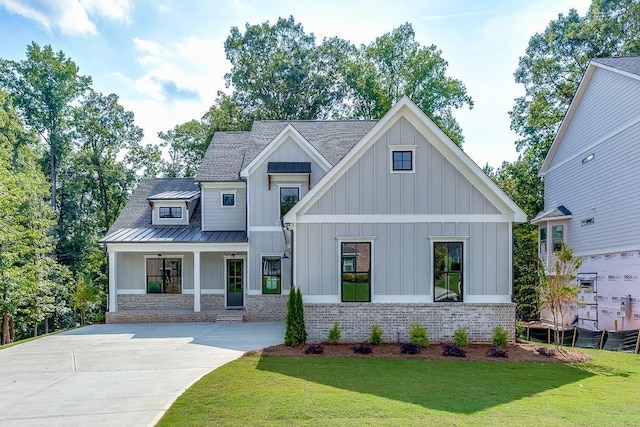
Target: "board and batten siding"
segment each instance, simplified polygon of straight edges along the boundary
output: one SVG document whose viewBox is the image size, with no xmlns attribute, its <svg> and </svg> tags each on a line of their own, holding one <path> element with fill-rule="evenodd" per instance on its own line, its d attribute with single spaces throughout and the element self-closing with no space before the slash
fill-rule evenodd
<svg viewBox="0 0 640 427">
<path fill-rule="evenodd" d="M 223 254 L 219 253 L 207 253 L 203 252 L 200 254 L 201 258 L 201 290 L 213 290 L 224 291 L 225 287 L 224 266 L 224 261 Z"/>
<path fill-rule="evenodd" d="M 315 162 L 313 158 L 291 137 L 287 137 L 277 149 L 247 178 L 249 198 L 249 226 L 280 226 L 279 185 L 292 186 L 300 185 L 300 198 L 308 191 L 307 177 L 305 177 L 296 182 L 291 181 L 287 183 L 281 182 L 272 182 L 270 190 L 267 183 L 267 172 L 268 162 L 311 162 L 311 185 L 313 186 L 325 173 L 321 166 Z"/>
<path fill-rule="evenodd" d="M 562 204 L 569 209 L 573 216 L 566 235 L 568 245 L 572 247 L 576 254 L 585 253 L 597 253 L 603 249 L 610 251 L 629 249 L 640 249 L 640 216 L 638 212 L 640 204 L 640 193 L 637 186 L 640 181 L 640 122 L 624 130 L 613 137 L 602 142 L 589 151 L 576 151 L 574 156 L 560 167 L 550 169 L 545 176 L 545 210 Z M 581 159 L 590 153 L 594 154 L 593 160 L 583 164 Z M 582 226 L 582 220 L 595 219 L 592 224 Z M 572 126 L 580 124 L 573 121 Z M 590 145 L 585 139 L 584 144 Z M 604 122 L 599 123 L 605 127 Z"/>
<path fill-rule="evenodd" d="M 233 231 L 246 230 L 246 189 L 243 183 L 229 183 L 225 188 L 225 184 L 216 183 L 214 187 L 203 183 L 202 196 L 203 223 L 202 227 L 203 231 Z M 235 193 L 235 207 L 223 207 L 221 201 L 221 193 Z"/>
<path fill-rule="evenodd" d="M 436 149 L 406 119 L 401 118 L 371 147 L 361 157 L 306 213 L 311 215 L 370 214 L 498 214 L 499 210 L 489 201 Z M 415 146 L 415 173 L 391 173 L 391 153 L 389 146 Z"/>
<path fill-rule="evenodd" d="M 286 248 L 283 233 L 282 231 L 261 231 L 257 232 L 251 231 L 249 235 L 250 246 L 248 264 L 248 277 L 249 275 L 248 289 L 250 293 L 257 294 L 262 292 L 262 256 L 274 256 L 281 257 L 284 253 Z M 286 293 L 290 288 L 290 275 L 291 267 L 290 258 L 285 259 L 281 259 L 281 290 Z"/>
<path fill-rule="evenodd" d="M 297 259 L 296 282 L 306 296 L 340 296 L 340 243 L 341 239 L 372 241 L 372 287 L 373 301 L 382 296 L 392 296 L 431 295 L 433 287 L 433 241 L 429 238 L 448 237 L 463 237 L 465 246 L 464 275 L 464 296 L 501 295 L 510 296 L 510 241 L 511 227 L 509 223 L 369 223 L 358 224 L 337 223 L 333 224 L 296 224 L 296 249 Z"/>
<path fill-rule="evenodd" d="M 117 290 L 140 291 L 146 294 L 146 264 L 145 257 L 157 257 L 157 254 L 152 254 L 119 252 L 117 255 Z M 182 266 L 182 290 L 193 290 L 193 253 L 172 253 L 168 252 L 162 256 L 169 259 L 173 256 L 182 257 L 183 261 Z"/>
<path fill-rule="evenodd" d="M 586 148 L 610 135 L 615 131 L 626 127 L 640 116 L 640 82 L 636 79 L 602 69 L 596 68 L 581 99 L 571 120 L 570 124 L 557 150 L 548 169 L 552 169 L 570 159 L 582 154 Z"/>
</svg>

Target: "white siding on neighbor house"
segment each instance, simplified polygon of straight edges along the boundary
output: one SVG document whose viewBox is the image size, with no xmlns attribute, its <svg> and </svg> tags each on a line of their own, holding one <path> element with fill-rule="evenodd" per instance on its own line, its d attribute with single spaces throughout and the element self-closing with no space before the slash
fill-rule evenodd
<svg viewBox="0 0 640 427">
<path fill-rule="evenodd" d="M 226 186 L 223 184 L 216 183 L 214 187 L 204 183 L 202 185 L 202 204 L 203 220 L 202 227 L 203 231 L 231 231 L 246 230 L 246 189 L 243 183 L 230 183 Z M 221 193 L 235 193 L 235 207 L 223 207 L 221 201 Z"/>
<path fill-rule="evenodd" d="M 131 253 L 118 252 L 117 255 L 117 290 L 133 290 L 146 292 L 146 265 L 145 256 L 157 257 L 157 254 Z M 161 255 L 166 258 L 173 256 L 179 256 L 183 258 L 182 269 L 182 290 L 193 290 L 193 253 L 178 253 L 168 252 Z"/>
<path fill-rule="evenodd" d="M 452 242 L 464 238 L 466 260 L 463 265 L 465 269 L 464 295 L 510 295 L 510 241 L 511 228 L 509 223 L 453 223 L 408 223 L 348 224 L 344 223 L 326 224 L 296 224 L 297 264 L 296 281 L 305 295 L 322 296 L 340 296 L 339 281 L 340 266 L 339 262 L 340 252 L 339 242 L 341 238 L 355 238 L 362 237 L 363 241 L 372 241 L 372 295 L 377 296 L 432 295 L 433 242 L 428 238 L 451 237 Z"/>
<path fill-rule="evenodd" d="M 280 257 L 284 254 L 286 247 L 284 237 L 282 231 L 263 231 L 259 232 L 249 232 L 249 238 L 250 246 L 248 264 L 248 277 L 249 275 L 248 289 L 250 293 L 261 293 L 262 289 L 262 256 L 276 256 Z M 291 270 L 290 258 L 281 260 L 281 290 L 284 292 L 290 290 L 290 268 Z M 286 256 L 290 256 L 289 251 Z"/>
<path fill-rule="evenodd" d="M 597 253 L 604 248 L 614 252 L 617 248 L 640 249 L 640 194 L 637 183 L 640 182 L 640 123 L 628 128 L 614 137 L 605 141 L 588 151 L 577 151 L 578 155 L 570 161 L 558 168 L 550 169 L 545 178 L 545 210 L 562 204 L 573 213 L 567 232 L 567 242 L 577 254 L 584 253 Z M 582 158 L 591 152 L 595 154 L 594 159 L 582 165 Z M 594 218 L 593 224 L 582 226 L 581 221 Z M 581 122 L 573 121 L 570 127 L 581 126 Z M 600 126 L 606 127 L 606 122 L 600 121 Z M 582 143 L 589 145 L 591 140 L 586 140 Z"/>
<path fill-rule="evenodd" d="M 493 205 L 436 149 L 406 119 L 402 118 L 392 126 L 390 130 L 373 145 L 306 213 L 314 215 L 321 214 L 378 214 L 499 214 L 498 209 Z M 400 145 L 416 146 L 414 162 L 415 173 L 391 173 L 391 151 L 388 147 Z"/>
<path fill-rule="evenodd" d="M 627 127 L 631 122 L 640 118 L 640 81 L 611 71 L 596 68 L 580 101 L 571 120 L 570 125 L 561 141 L 549 167 L 550 170 L 570 159 L 579 161 L 588 154 L 584 149 L 608 136 L 615 131 Z"/>
<path fill-rule="evenodd" d="M 247 178 L 249 197 L 249 226 L 280 226 L 279 193 L 278 184 L 286 185 L 282 182 L 272 182 L 270 190 L 267 183 L 267 172 L 268 162 L 311 162 L 311 185 L 313 186 L 325 173 L 321 166 L 314 161 L 300 146 L 292 137 L 287 137 L 277 149 Z M 291 187 L 300 184 L 300 198 L 308 191 L 307 176 L 294 178 L 298 182 L 290 182 Z"/>
</svg>

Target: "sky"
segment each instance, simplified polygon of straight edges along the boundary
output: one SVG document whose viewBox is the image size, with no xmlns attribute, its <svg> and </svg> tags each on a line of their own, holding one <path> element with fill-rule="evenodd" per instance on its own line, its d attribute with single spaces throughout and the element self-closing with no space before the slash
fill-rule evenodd
<svg viewBox="0 0 640 427">
<path fill-rule="evenodd" d="M 338 36 L 357 45 L 366 44 L 406 22 L 413 24 L 417 40 L 422 46 L 437 45 L 448 64 L 447 75 L 462 81 L 475 104 L 473 108 L 456 110 L 455 115 L 462 128 L 465 139 L 463 149 L 480 166 L 487 164 L 497 168 L 504 161 L 516 161 L 515 141 L 519 137 L 510 130 L 509 111 L 514 107 L 514 99 L 524 93 L 522 85 L 516 84 L 513 75 L 532 35 L 544 31 L 549 22 L 573 8 L 584 16 L 591 0 L 326 0 L 320 1 L 274 0 L 0 0 L 0 27 L 3 35 L 0 44 L 0 59 L 24 60 L 27 46 L 33 41 L 62 51 L 78 65 L 81 74 L 92 76 L 94 89 L 105 94 L 116 93 L 124 107 L 135 114 L 136 124 L 144 129 L 144 143 L 159 143 L 158 132 L 170 130 L 176 125 L 202 116 L 214 102 L 218 91 L 231 92 L 225 85 L 224 76 L 232 67 L 225 57 L 223 44 L 234 25 L 243 32 L 246 24 L 275 23 L 279 17 L 293 16 L 320 43 L 324 37 Z"/>
</svg>

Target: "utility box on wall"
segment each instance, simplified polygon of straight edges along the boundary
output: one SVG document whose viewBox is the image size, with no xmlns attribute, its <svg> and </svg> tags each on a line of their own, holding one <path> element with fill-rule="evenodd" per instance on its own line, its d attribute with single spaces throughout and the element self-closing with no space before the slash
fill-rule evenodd
<svg viewBox="0 0 640 427">
<path fill-rule="evenodd" d="M 626 295 L 628 296 L 621 296 L 620 299 L 620 311 L 624 317 L 628 317 L 631 316 L 631 295 Z"/>
</svg>

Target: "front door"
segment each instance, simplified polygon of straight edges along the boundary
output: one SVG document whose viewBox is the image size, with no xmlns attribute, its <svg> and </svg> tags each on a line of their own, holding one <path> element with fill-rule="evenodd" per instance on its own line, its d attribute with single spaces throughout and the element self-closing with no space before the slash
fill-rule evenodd
<svg viewBox="0 0 640 427">
<path fill-rule="evenodd" d="M 238 307 L 239 308 L 243 306 L 243 259 L 227 259 L 227 307 L 233 308 Z"/>
</svg>

